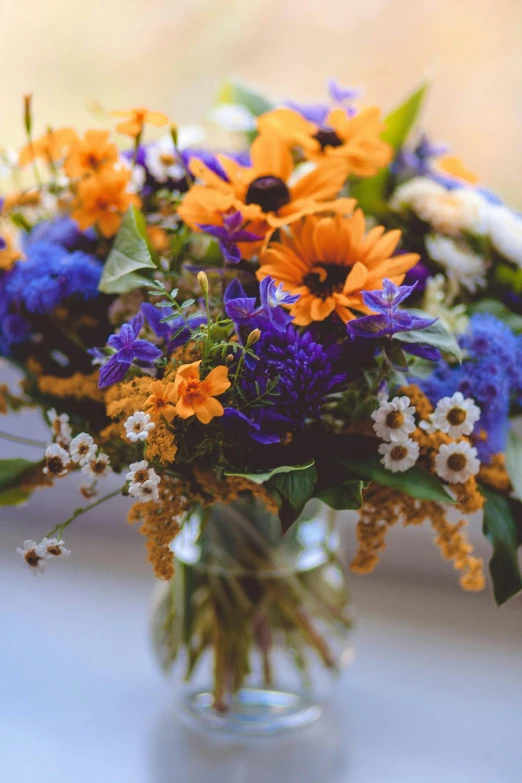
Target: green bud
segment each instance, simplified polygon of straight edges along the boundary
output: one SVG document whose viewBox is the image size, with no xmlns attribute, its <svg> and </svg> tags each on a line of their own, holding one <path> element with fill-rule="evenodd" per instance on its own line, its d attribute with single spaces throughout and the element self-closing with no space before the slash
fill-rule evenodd
<svg viewBox="0 0 522 783">
<path fill-rule="evenodd" d="M 248 336 L 247 340 L 246 345 L 247 348 L 252 346 L 253 345 L 259 340 L 261 335 L 261 331 L 258 329 L 254 329 Z"/>
</svg>

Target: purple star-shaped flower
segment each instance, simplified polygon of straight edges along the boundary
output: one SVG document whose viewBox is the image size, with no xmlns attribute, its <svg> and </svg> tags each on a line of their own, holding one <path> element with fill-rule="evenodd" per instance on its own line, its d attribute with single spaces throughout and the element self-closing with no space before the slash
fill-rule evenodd
<svg viewBox="0 0 522 783">
<path fill-rule="evenodd" d="M 145 316 L 150 327 L 156 336 L 165 340 L 167 351 L 169 354 L 189 340 L 193 331 L 207 323 L 207 316 L 202 313 L 195 313 L 183 318 L 181 315 L 168 321 L 163 321 L 164 318 L 173 315 L 173 310 L 169 307 L 158 308 L 155 304 L 145 303 L 141 306 L 141 311 Z"/>
<path fill-rule="evenodd" d="M 111 335 L 108 340 L 108 345 L 117 351 L 100 370 L 99 388 L 103 388 L 123 380 L 132 363 L 137 360 L 147 366 L 151 366 L 162 354 L 161 350 L 150 342 L 139 338 L 139 334 L 144 323 L 144 317 L 142 313 L 138 313 L 129 323 L 123 324 L 118 334 Z"/>
<path fill-rule="evenodd" d="M 298 295 L 291 295 L 284 291 L 282 285 L 276 286 L 272 277 L 266 277 L 260 284 L 260 305 L 256 307 L 256 298 L 247 296 L 241 284 L 237 278 L 233 280 L 225 291 L 224 302 L 226 314 L 232 319 L 237 326 L 247 325 L 252 329 L 260 322 L 268 322 L 279 331 L 285 332 L 288 323 L 293 319 L 281 306 L 292 304 L 299 299 Z"/>
<path fill-rule="evenodd" d="M 385 277 L 382 291 L 363 291 L 363 298 L 366 305 L 379 314 L 360 317 L 351 321 L 347 325 L 347 330 L 352 336 L 369 337 L 374 338 L 393 335 L 399 332 L 415 330 L 426 328 L 433 324 L 437 319 L 426 319 L 405 311 L 398 311 L 399 304 L 409 297 L 418 284 L 407 286 L 406 285 L 398 286 Z"/>
<path fill-rule="evenodd" d="M 229 215 L 223 216 L 223 225 L 219 226 L 208 224 L 198 224 L 198 227 L 203 231 L 215 237 L 219 240 L 219 247 L 226 262 L 230 264 L 238 264 L 241 260 L 241 253 L 237 243 L 242 242 L 252 242 L 261 240 L 263 237 L 246 230 L 242 229 L 243 222 L 243 217 L 241 211 L 237 211 Z"/>
</svg>

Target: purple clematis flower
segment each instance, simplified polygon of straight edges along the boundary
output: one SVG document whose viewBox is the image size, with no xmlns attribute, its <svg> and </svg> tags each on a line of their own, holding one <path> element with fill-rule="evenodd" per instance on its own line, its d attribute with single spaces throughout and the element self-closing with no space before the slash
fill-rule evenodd
<svg viewBox="0 0 522 783">
<path fill-rule="evenodd" d="M 172 353 L 175 349 L 189 340 L 193 331 L 202 325 L 207 323 L 207 318 L 205 314 L 201 313 L 195 313 L 183 318 L 181 315 L 174 319 L 164 322 L 162 319 L 173 314 L 172 308 L 161 308 L 149 303 L 143 303 L 140 311 L 144 314 L 150 327 L 156 336 L 165 340 L 168 354 Z"/>
<path fill-rule="evenodd" d="M 142 313 L 138 313 L 129 323 L 123 324 L 118 334 L 111 335 L 108 340 L 108 345 L 117 351 L 100 370 L 99 388 L 103 388 L 123 380 L 132 363 L 137 360 L 146 366 L 151 366 L 162 354 L 161 350 L 147 340 L 139 339 L 139 334 L 144 323 L 144 317 Z"/>
<path fill-rule="evenodd" d="M 243 216 L 239 210 L 234 213 L 223 217 L 223 226 L 219 226 L 207 224 L 198 224 L 198 227 L 203 231 L 215 237 L 219 240 L 219 247 L 223 255 L 226 262 L 230 264 L 238 264 L 241 260 L 241 253 L 237 243 L 242 242 L 252 242 L 262 240 L 263 237 L 241 228 L 243 224 Z"/>
<path fill-rule="evenodd" d="M 260 283 L 260 305 L 256 307 L 256 298 L 247 296 L 241 284 L 237 278 L 233 280 L 225 291 L 224 300 L 226 314 L 231 318 L 238 327 L 246 325 L 251 328 L 268 321 L 276 330 L 284 332 L 292 317 L 283 309 L 282 305 L 294 303 L 299 297 L 295 295 L 290 295 L 283 290 L 282 284 L 276 286 L 273 278 L 267 277 Z"/>
<path fill-rule="evenodd" d="M 398 286 L 385 277 L 382 291 L 363 291 L 363 297 L 365 304 L 379 314 L 360 317 L 351 321 L 347 325 L 347 329 L 350 335 L 355 336 L 375 338 L 394 335 L 399 332 L 415 330 L 426 328 L 433 324 L 437 318 L 427 319 L 405 311 L 398 311 L 399 304 L 409 297 L 418 284 L 409 286 L 405 285 Z"/>
<path fill-rule="evenodd" d="M 330 78 L 327 82 L 327 91 L 331 102 L 324 102 L 313 104 L 304 104 L 292 101 L 288 101 L 284 104 L 289 108 L 295 111 L 309 121 L 324 128 L 329 112 L 334 108 L 339 107 L 345 110 L 348 117 L 353 117 L 357 112 L 355 108 L 351 105 L 354 100 L 360 96 L 361 90 L 354 88 L 343 88 L 335 78 Z"/>
</svg>

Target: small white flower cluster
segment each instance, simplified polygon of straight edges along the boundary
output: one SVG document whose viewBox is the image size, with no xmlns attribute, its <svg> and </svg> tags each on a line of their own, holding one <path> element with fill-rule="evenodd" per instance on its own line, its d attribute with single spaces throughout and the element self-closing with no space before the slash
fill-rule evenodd
<svg viewBox="0 0 522 783">
<path fill-rule="evenodd" d="M 170 179 L 178 180 L 183 178 L 186 173 L 184 163 L 179 153 L 188 147 L 200 145 L 204 142 L 205 136 L 203 129 L 197 126 L 184 126 L 177 128 L 177 146 L 174 145 L 174 141 L 171 135 L 167 135 L 145 147 L 145 166 L 155 180 L 159 183 L 165 183 Z"/>
<path fill-rule="evenodd" d="M 150 431 L 155 427 L 155 423 L 151 419 L 150 414 L 141 411 L 137 411 L 124 422 L 124 427 L 126 431 L 126 436 L 129 441 L 134 443 L 139 441 L 143 441 L 147 439 Z"/>
<path fill-rule="evenodd" d="M 496 251 L 521 269 L 522 267 L 522 217 L 502 205 L 494 205 L 490 207 L 488 218 L 488 227 L 489 237 Z"/>
<path fill-rule="evenodd" d="M 373 427 L 378 437 L 386 441 L 379 446 L 379 453 L 383 455 L 382 462 L 386 468 L 394 472 L 406 471 L 416 463 L 419 455 L 419 445 L 408 436 L 416 429 L 414 417 L 415 408 L 410 405 L 410 398 L 406 396 L 396 397 L 390 401 L 384 397 L 380 398 L 379 408 L 370 415 L 374 422 Z"/>
<path fill-rule="evenodd" d="M 444 268 L 449 280 L 457 282 L 470 292 L 474 293 L 479 289 L 484 287 L 486 283 L 485 277 L 487 268 L 483 258 L 470 250 L 467 246 L 448 237 L 437 234 L 430 234 L 425 239 L 426 249 L 430 257 Z"/>
<path fill-rule="evenodd" d="M 128 490 L 130 495 L 143 502 L 151 500 L 158 500 L 159 496 L 158 490 L 158 486 L 160 482 L 160 477 L 153 468 L 149 468 L 147 460 L 142 461 L 133 463 L 129 467 L 129 471 L 126 475 L 126 480 L 130 482 Z"/>
<path fill-rule="evenodd" d="M 53 538 L 45 538 L 38 544 L 32 540 L 26 540 L 22 547 L 17 547 L 17 552 L 22 556 L 27 567 L 31 569 L 35 575 L 44 571 L 48 560 L 55 558 L 62 558 L 70 556 L 70 550 L 65 547 L 63 539 L 55 537 Z"/>
<path fill-rule="evenodd" d="M 88 477 L 89 483 L 81 486 L 80 490 L 85 497 L 94 497 L 96 480 L 109 476 L 111 468 L 109 458 L 104 452 L 98 452 L 98 448 L 93 439 L 88 433 L 83 432 L 71 439 L 71 429 L 67 414 L 57 415 L 53 408 L 46 413 L 52 425 L 55 442 L 48 446 L 45 452 L 45 462 L 44 473 L 55 478 L 62 477 L 69 472 L 71 463 L 80 467 L 82 472 Z"/>
<path fill-rule="evenodd" d="M 462 483 L 479 472 L 480 462 L 477 456 L 477 449 L 466 440 L 457 439 L 471 434 L 481 414 L 480 409 L 471 398 L 464 398 L 461 392 L 456 392 L 450 397 L 444 397 L 439 400 L 435 409 L 428 421 L 421 422 L 419 426 L 427 432 L 434 432 L 439 431 L 456 440 L 453 443 L 441 445 L 435 459 L 435 469 L 440 478 L 450 483 Z"/>
</svg>

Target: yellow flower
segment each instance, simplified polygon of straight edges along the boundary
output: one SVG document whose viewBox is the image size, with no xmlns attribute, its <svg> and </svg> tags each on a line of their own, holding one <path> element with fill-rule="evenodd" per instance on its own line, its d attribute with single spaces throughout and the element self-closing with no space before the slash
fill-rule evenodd
<svg viewBox="0 0 522 783">
<path fill-rule="evenodd" d="M 282 283 L 285 290 L 292 294 L 299 294 L 299 299 L 291 307 L 290 312 L 296 324 L 302 326 L 325 319 L 335 311 L 344 323 L 356 317 L 353 310 L 363 313 L 370 312 L 362 297 L 362 290 L 380 290 L 385 277 L 400 285 L 406 272 L 417 262 L 419 255 L 410 253 L 393 256 L 402 233 L 397 230 L 386 232 L 383 226 L 375 227 L 366 233 L 365 219 L 361 210 L 356 210 L 353 216 L 346 218 L 340 215 L 332 217 L 309 216 L 281 235 L 281 242 L 272 242 L 261 255 L 257 275 L 260 280 L 268 276 L 272 276 L 277 284 Z"/>
<path fill-rule="evenodd" d="M 127 111 L 123 110 L 112 111 L 111 116 L 118 118 L 123 118 L 126 120 L 120 123 L 116 126 L 116 130 L 120 133 L 135 138 L 141 135 L 145 124 L 150 124 L 159 127 L 168 123 L 168 118 L 165 114 L 155 111 L 150 111 L 143 107 L 139 107 Z"/>
<path fill-rule="evenodd" d="M 231 385 L 228 379 L 228 368 L 221 366 L 215 367 L 202 381 L 200 377 L 199 368 L 201 360 L 188 365 L 183 365 L 178 369 L 174 383 L 175 388 L 178 395 L 178 401 L 176 405 L 176 412 L 181 419 L 186 419 L 195 414 L 201 423 L 208 424 L 215 416 L 222 416 L 224 412 L 223 406 L 215 397 L 225 392 Z"/>
<path fill-rule="evenodd" d="M 176 414 L 176 409 L 175 405 L 178 397 L 174 383 L 163 384 L 159 379 L 151 383 L 151 393 L 145 403 L 145 407 L 151 418 L 157 424 L 162 416 L 170 423 Z"/>
</svg>

